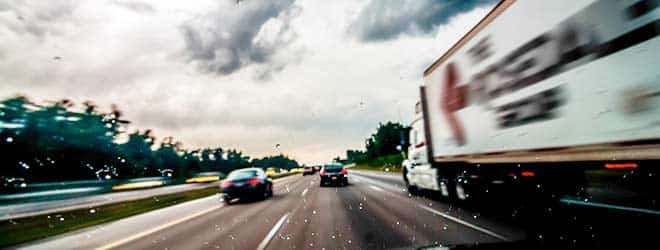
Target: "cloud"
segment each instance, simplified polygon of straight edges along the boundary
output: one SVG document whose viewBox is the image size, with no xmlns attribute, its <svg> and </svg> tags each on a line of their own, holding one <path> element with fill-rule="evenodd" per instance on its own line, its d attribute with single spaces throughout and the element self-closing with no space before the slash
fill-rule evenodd
<svg viewBox="0 0 660 250">
<path fill-rule="evenodd" d="M 130 120 L 129 130 L 153 128 L 157 137 L 172 136 L 189 148 L 208 147 L 238 148 L 254 158 L 279 153 L 273 146 L 281 143 L 281 152 L 290 155 L 303 162 L 325 162 L 351 148 L 362 148 L 365 140 L 381 121 L 393 120 L 408 123 L 412 118 L 422 70 L 488 12 L 488 5 L 453 17 L 446 25 L 439 24 L 435 29 L 436 36 L 403 36 L 385 43 L 364 43 L 346 36 L 346 31 L 362 13 L 365 1 L 344 0 L 322 1 L 309 0 L 273 1 L 247 0 L 236 6 L 234 1 L 201 0 L 194 3 L 179 1 L 147 1 L 156 11 L 147 14 L 117 5 L 114 1 L 0 1 L 0 99 L 19 93 L 26 94 L 36 101 L 70 99 L 78 104 L 90 99 L 106 111 L 114 102 L 124 112 L 124 119 Z M 223 72 L 217 69 L 231 64 L 232 60 L 237 62 L 237 68 Z M 185 34 L 186 30 L 191 33 L 188 39 Z"/>
<path fill-rule="evenodd" d="M 467 12 L 481 5 L 492 4 L 495 0 L 450 0 L 446 1 L 428 0 L 371 0 L 360 12 L 349 28 L 349 32 L 363 42 L 375 42 L 395 39 L 402 35 L 432 35 L 437 27 L 448 23 L 451 18 L 458 14 Z"/>
<path fill-rule="evenodd" d="M 40 38 L 47 35 L 57 35 L 61 33 L 66 24 L 71 22 L 71 14 L 76 10 L 76 5 L 69 1 L 58 1 L 54 2 L 38 1 L 12 1 L 11 4 L 7 3 L 0 3 L 0 26 L 6 27 L 9 31 L 21 34 L 28 34 Z M 1 15 L 6 13 L 9 15 Z"/>
<path fill-rule="evenodd" d="M 270 1 L 243 1 L 238 4 L 223 0 L 214 11 L 190 20 L 180 27 L 185 43 L 184 55 L 203 72 L 214 73 L 221 75 L 229 75 L 245 67 L 253 65 L 259 65 L 256 79 L 268 79 L 271 73 L 279 71 L 286 66 L 288 57 L 277 55 L 297 37 L 290 27 L 290 21 L 300 12 L 299 8 L 293 5 L 294 0 L 272 0 Z"/>
<path fill-rule="evenodd" d="M 152 13 L 156 11 L 156 9 L 150 4 L 145 2 L 133 1 L 128 1 L 124 0 L 122 1 L 117 0 L 112 2 L 117 5 L 128 9 L 136 12 L 145 13 Z"/>
</svg>

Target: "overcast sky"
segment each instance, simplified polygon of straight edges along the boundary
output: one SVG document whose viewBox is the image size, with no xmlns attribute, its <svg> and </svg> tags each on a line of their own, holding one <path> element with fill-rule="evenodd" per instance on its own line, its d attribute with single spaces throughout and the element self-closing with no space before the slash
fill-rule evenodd
<svg viewBox="0 0 660 250">
<path fill-rule="evenodd" d="M 90 99 L 106 110 L 115 102 L 124 113 L 124 118 L 132 121 L 129 130 L 152 128 L 158 138 L 170 135 L 183 142 L 185 148 L 208 147 L 237 148 L 253 157 L 284 153 L 301 162 L 316 163 L 327 161 L 351 148 L 360 149 L 379 122 L 390 120 L 407 124 L 412 117 L 423 70 L 483 17 L 494 5 L 493 1 L 379 0 L 244 0 L 237 4 L 235 0 L 195 1 L 128 1 L 118 0 L 96 1 L 32 1 L 0 0 L 0 99 L 22 93 L 37 101 L 69 98 L 78 103 Z"/>
</svg>

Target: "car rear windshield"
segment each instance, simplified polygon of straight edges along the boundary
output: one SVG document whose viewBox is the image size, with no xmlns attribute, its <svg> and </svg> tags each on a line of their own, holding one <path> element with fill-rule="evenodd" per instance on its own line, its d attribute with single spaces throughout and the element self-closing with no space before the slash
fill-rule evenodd
<svg viewBox="0 0 660 250">
<path fill-rule="evenodd" d="M 326 165 L 323 167 L 327 170 L 338 170 L 342 169 L 343 166 L 339 164 L 328 164 L 330 165 Z"/>
<path fill-rule="evenodd" d="M 239 171 L 230 173 L 230 175 L 226 178 L 229 179 L 243 179 L 257 176 L 257 171 L 253 170 L 249 171 Z"/>
</svg>

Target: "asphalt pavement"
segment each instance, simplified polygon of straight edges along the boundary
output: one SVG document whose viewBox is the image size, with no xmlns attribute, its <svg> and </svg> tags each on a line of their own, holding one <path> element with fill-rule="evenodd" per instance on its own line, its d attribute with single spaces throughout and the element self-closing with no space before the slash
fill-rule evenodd
<svg viewBox="0 0 660 250">
<path fill-rule="evenodd" d="M 119 202 L 139 199 L 166 194 L 194 190 L 218 184 L 210 183 L 203 184 L 195 183 L 193 184 L 183 184 L 146 189 L 133 190 L 94 195 L 63 199 L 4 205 L 0 206 L 0 220 L 13 219 L 70 210 L 75 209 L 99 206 Z"/>
<path fill-rule="evenodd" d="M 526 238 L 523 230 L 497 219 L 459 208 L 448 206 L 439 201 L 409 195 L 403 188 L 400 176 L 353 170 L 349 172 L 349 185 L 342 187 L 319 187 L 318 175 L 286 177 L 275 181 L 274 188 L 275 196 L 263 201 L 242 201 L 228 205 L 223 203 L 217 195 L 134 216 L 117 221 L 22 245 L 21 248 L 36 249 L 285 249 L 371 249 L 413 248 L 430 245 L 467 244 L 514 241 Z"/>
</svg>

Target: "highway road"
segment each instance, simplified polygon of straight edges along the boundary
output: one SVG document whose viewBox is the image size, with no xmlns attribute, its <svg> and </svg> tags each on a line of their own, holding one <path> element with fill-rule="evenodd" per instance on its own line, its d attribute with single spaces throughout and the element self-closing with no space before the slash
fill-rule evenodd
<svg viewBox="0 0 660 250">
<path fill-rule="evenodd" d="M 254 249 L 374 249 L 409 248 L 437 244 L 465 244 L 516 241 L 525 238 L 524 230 L 481 214 L 445 205 L 441 202 L 419 197 L 411 197 L 403 188 L 400 176 L 352 170 L 349 174 L 350 185 L 343 187 L 319 187 L 318 176 L 294 176 L 275 180 L 275 196 L 264 201 L 240 202 L 229 205 L 223 203 L 217 195 L 150 212 L 109 223 L 30 243 L 19 247 L 32 249 Z"/>
<path fill-rule="evenodd" d="M 0 206 L 0 220 L 14 219 L 19 218 L 75 209 L 81 208 L 94 207 L 117 202 L 140 199 L 160 195 L 198 189 L 218 184 L 209 183 L 203 184 L 193 183 L 195 184 L 184 184 L 145 189 L 108 193 L 64 199 L 12 204 Z"/>
</svg>

